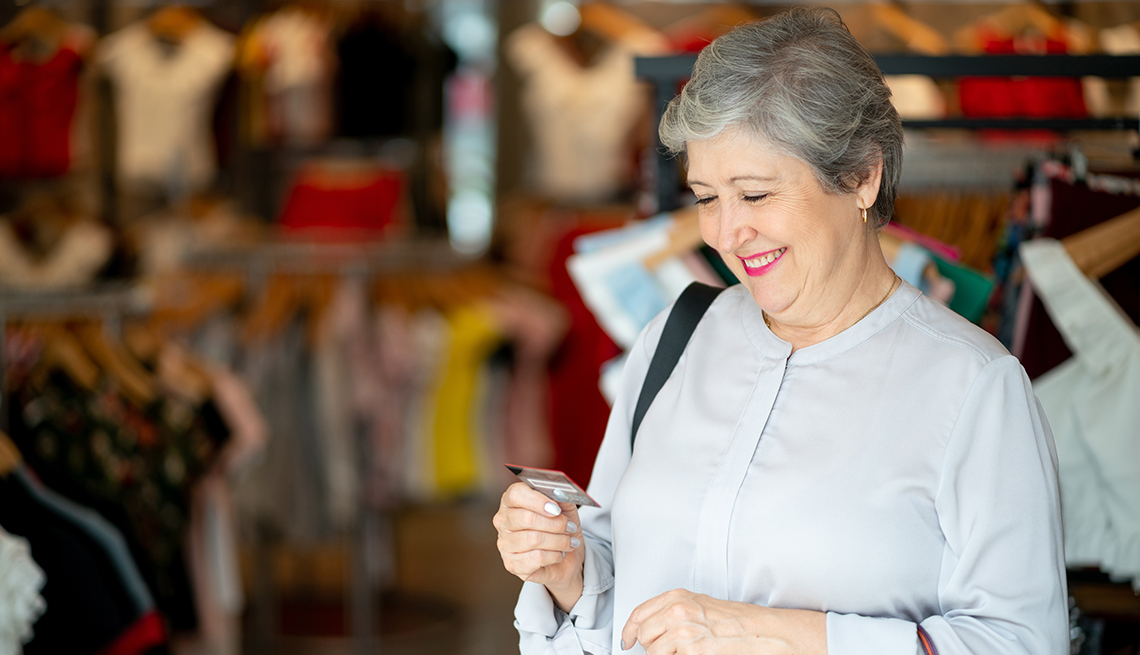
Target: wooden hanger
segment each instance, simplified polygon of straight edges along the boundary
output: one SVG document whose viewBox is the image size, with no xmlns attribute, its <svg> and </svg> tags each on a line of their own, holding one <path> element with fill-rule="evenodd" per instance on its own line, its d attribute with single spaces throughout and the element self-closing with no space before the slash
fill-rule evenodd
<svg viewBox="0 0 1140 655">
<path fill-rule="evenodd" d="M 186 37 L 201 26 L 204 20 L 200 13 L 194 8 L 186 5 L 178 4 L 169 4 L 157 9 L 147 20 L 147 27 L 155 37 L 175 43 L 182 43 Z"/>
<path fill-rule="evenodd" d="M 1007 37 L 1016 36 L 1028 30 L 1035 30 L 1045 36 L 1064 37 L 1066 29 L 1064 23 L 1035 2 L 1023 2 L 1012 4 L 997 12 L 986 16 L 956 32 L 954 36 L 955 46 L 967 52 L 979 52 L 982 47 L 981 41 L 987 32 Z"/>
<path fill-rule="evenodd" d="M 922 54 L 932 56 L 947 55 L 950 51 L 949 43 L 941 34 L 929 26 L 908 15 L 895 5 L 888 3 L 876 3 L 869 6 L 870 13 L 875 23 L 905 43 L 910 50 Z"/>
<path fill-rule="evenodd" d="M 1124 214 L 1060 240 L 1078 268 L 1090 278 L 1098 279 L 1110 273 L 1140 254 L 1140 207 Z"/>
<path fill-rule="evenodd" d="M 297 313 L 302 305 L 302 300 L 299 296 L 296 281 L 282 274 L 277 274 L 271 277 L 244 322 L 242 330 L 242 341 L 247 344 L 264 342 L 280 332 Z"/>
<path fill-rule="evenodd" d="M 680 20 L 665 27 L 662 31 L 671 41 L 676 42 L 680 39 L 685 39 L 688 35 L 697 34 L 707 36 L 710 40 L 719 36 L 739 25 L 757 20 L 757 16 L 740 5 L 724 5 L 718 4 L 707 8 L 700 12 Z"/>
<path fill-rule="evenodd" d="M 0 432 L 0 477 L 4 477 L 15 471 L 22 463 L 22 455 L 18 449 L 7 434 Z"/>
<path fill-rule="evenodd" d="M 300 280 L 302 305 L 306 312 L 306 336 L 310 347 L 316 347 L 321 336 L 321 331 L 324 320 L 337 290 L 339 277 L 332 274 L 320 274 L 305 277 Z"/>
<path fill-rule="evenodd" d="M 94 322 L 78 327 L 77 336 L 88 354 L 117 385 L 124 396 L 140 407 L 144 408 L 156 400 L 159 394 L 158 386 L 151 375 L 127 350 L 121 343 L 117 343 L 108 338 L 102 326 Z"/>
<path fill-rule="evenodd" d="M 158 379 L 165 388 L 197 405 L 201 404 L 213 394 L 213 383 L 206 366 L 185 348 L 170 341 L 165 341 L 161 345 L 157 358 L 156 367 Z"/>
<path fill-rule="evenodd" d="M 36 39 L 46 44 L 57 46 L 62 41 L 70 25 L 53 11 L 38 5 L 31 5 L 23 10 L 0 31 L 0 41 L 11 44 L 17 43 L 29 39 Z"/>
<path fill-rule="evenodd" d="M 673 224 L 669 232 L 669 240 L 666 246 L 643 260 L 644 265 L 650 269 L 654 269 L 669 259 L 697 249 L 704 243 L 700 233 L 697 209 L 695 206 L 681 209 L 672 213 Z"/>
<path fill-rule="evenodd" d="M 585 29 L 612 41 L 634 45 L 638 51 L 647 54 L 655 52 L 664 53 L 670 50 L 668 39 L 661 32 L 630 13 L 608 2 L 598 1 L 589 1 L 578 7 L 581 18 L 581 25 L 579 29 Z"/>
<path fill-rule="evenodd" d="M 81 344 L 74 334 L 61 325 L 45 323 L 33 326 L 32 330 L 41 335 L 44 340 L 43 364 L 48 368 L 61 370 L 74 382 L 83 388 L 93 392 L 97 388 L 101 375 L 100 369 L 88 356 Z"/>
<path fill-rule="evenodd" d="M 168 327 L 181 330 L 192 329 L 210 317 L 238 306 L 246 295 L 245 282 L 241 275 L 221 272 L 215 273 L 198 273 L 176 272 L 164 275 L 155 282 L 156 303 L 151 316 L 151 325 L 161 332 Z"/>
</svg>

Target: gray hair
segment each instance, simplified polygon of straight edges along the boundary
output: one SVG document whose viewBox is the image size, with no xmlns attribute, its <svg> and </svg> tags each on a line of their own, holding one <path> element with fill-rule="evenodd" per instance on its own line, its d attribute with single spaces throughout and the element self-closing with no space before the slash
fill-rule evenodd
<svg viewBox="0 0 1140 655">
<path fill-rule="evenodd" d="M 714 40 L 698 56 L 691 79 L 666 108 L 659 127 L 660 142 L 673 154 L 684 154 L 687 141 L 713 138 L 731 128 L 742 128 L 811 166 L 823 190 L 834 194 L 851 193 L 871 175 L 880 157 L 884 168 L 878 197 L 869 211 L 877 228 L 885 224 L 892 215 L 901 170 L 903 133 L 901 123 L 880 69 L 832 9 L 799 7 L 758 22 L 742 25 Z"/>
</svg>

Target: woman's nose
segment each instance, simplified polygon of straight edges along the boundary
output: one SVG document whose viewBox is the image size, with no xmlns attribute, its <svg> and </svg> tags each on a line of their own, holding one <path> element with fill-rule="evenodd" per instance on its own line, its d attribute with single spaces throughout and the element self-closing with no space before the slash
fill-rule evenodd
<svg viewBox="0 0 1140 655">
<path fill-rule="evenodd" d="M 756 237 L 757 231 L 749 224 L 747 213 L 733 203 L 723 207 L 718 211 L 717 221 L 718 232 L 717 239 L 718 250 L 725 253 L 732 253 Z"/>
</svg>

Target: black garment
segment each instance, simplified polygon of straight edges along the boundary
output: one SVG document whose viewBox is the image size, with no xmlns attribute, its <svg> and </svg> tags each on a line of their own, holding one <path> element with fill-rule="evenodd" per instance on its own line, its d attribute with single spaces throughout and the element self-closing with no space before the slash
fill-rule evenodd
<svg viewBox="0 0 1140 655">
<path fill-rule="evenodd" d="M 185 532 L 189 517 L 189 489 L 204 471 L 228 433 L 212 402 L 201 408 L 165 396 L 144 411 L 126 402 L 108 385 L 92 392 L 79 388 L 61 373 L 55 373 L 39 385 L 29 380 L 12 394 L 11 438 L 46 485 L 60 494 L 100 514 L 122 533 L 159 610 L 174 631 L 194 631 L 198 625 L 184 552 Z"/>
<path fill-rule="evenodd" d="M 113 564 L 101 549 L 77 527 L 41 504 L 13 477 L 0 478 L 0 524 L 6 531 L 29 540 L 33 560 L 45 572 L 46 582 L 41 593 L 46 602 L 46 611 L 33 626 L 34 638 L 22 648 L 25 655 L 91 654 L 109 644 L 135 621 L 133 602 L 118 577 Z"/>
<path fill-rule="evenodd" d="M 421 137 L 440 130 L 443 122 L 444 82 L 457 65 L 457 57 L 447 46 L 414 27 L 396 25 L 378 12 L 366 12 L 345 34 L 338 44 L 339 72 L 337 87 L 338 124 L 341 136 L 358 138 Z"/>
<path fill-rule="evenodd" d="M 1116 217 L 1140 206 L 1140 197 L 1095 191 L 1083 184 L 1071 184 L 1055 179 L 1050 182 L 1051 204 L 1051 219 L 1043 235 L 1060 240 Z M 1030 379 L 1035 379 L 1073 356 L 1049 316 L 1040 298 L 1034 298 L 1027 325 L 1021 361 Z M 1140 258 L 1135 258 L 1099 280 L 1102 286 L 1134 323 L 1140 324 Z"/>
</svg>

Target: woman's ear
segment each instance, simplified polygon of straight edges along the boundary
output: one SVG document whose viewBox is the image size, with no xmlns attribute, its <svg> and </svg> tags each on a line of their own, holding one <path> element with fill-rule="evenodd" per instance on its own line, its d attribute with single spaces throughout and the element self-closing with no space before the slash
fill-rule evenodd
<svg viewBox="0 0 1140 655">
<path fill-rule="evenodd" d="M 859 201 L 861 208 L 871 208 L 877 199 L 882 179 L 883 163 L 881 157 L 876 159 L 874 164 L 866 176 L 856 189 L 855 193 Z"/>
</svg>

